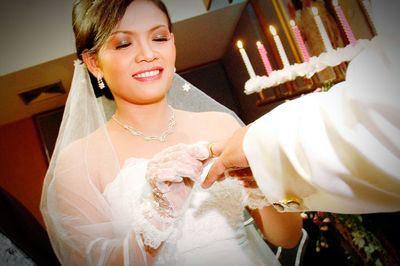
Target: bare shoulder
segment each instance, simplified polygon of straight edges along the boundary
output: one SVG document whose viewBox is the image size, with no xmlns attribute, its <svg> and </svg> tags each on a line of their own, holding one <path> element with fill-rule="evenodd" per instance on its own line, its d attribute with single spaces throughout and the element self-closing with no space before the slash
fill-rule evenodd
<svg viewBox="0 0 400 266">
<path fill-rule="evenodd" d="M 201 139 L 203 136 L 209 140 L 215 140 L 227 138 L 231 136 L 235 131 L 241 127 L 241 126 L 237 120 L 234 116 L 228 113 L 222 112 L 191 112 L 181 111 L 182 116 L 185 118 L 184 120 L 193 133 L 195 130 Z"/>
<path fill-rule="evenodd" d="M 88 146 L 93 147 L 102 147 L 105 145 L 100 140 L 101 133 L 101 129 L 97 129 L 96 131 L 85 137 L 73 141 L 60 150 L 60 152 L 57 161 L 58 169 L 60 166 L 70 169 L 74 167 L 80 167 L 84 162 L 83 158 L 87 157 L 88 152 L 92 153 L 92 149 L 88 149 Z M 94 152 L 97 153 L 97 151 Z"/>
<path fill-rule="evenodd" d="M 204 113 L 200 113 L 206 121 L 213 123 L 214 125 L 218 125 L 219 127 L 223 127 L 226 129 L 232 128 L 232 130 L 236 130 L 240 128 L 240 124 L 239 123 L 234 116 L 228 113 L 222 112 L 202 112 Z"/>
<path fill-rule="evenodd" d="M 85 138 L 81 138 L 81 139 L 76 140 L 64 147 L 60 152 L 57 162 L 60 166 L 61 163 L 62 165 L 67 164 L 76 165 L 76 163 L 81 161 L 78 155 L 82 155 L 84 150 Z"/>
</svg>

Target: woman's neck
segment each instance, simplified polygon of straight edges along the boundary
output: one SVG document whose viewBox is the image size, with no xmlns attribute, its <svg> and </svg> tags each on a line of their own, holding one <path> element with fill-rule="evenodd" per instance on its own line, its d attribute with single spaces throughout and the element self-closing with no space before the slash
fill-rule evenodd
<svg viewBox="0 0 400 266">
<path fill-rule="evenodd" d="M 172 109 L 168 105 L 166 100 L 162 100 L 162 101 L 150 104 L 141 105 L 137 105 L 130 103 L 123 103 L 125 104 L 118 103 L 116 113 L 117 118 L 124 123 L 136 129 L 141 131 L 146 134 L 152 134 L 157 135 L 166 130 L 172 114 Z"/>
</svg>

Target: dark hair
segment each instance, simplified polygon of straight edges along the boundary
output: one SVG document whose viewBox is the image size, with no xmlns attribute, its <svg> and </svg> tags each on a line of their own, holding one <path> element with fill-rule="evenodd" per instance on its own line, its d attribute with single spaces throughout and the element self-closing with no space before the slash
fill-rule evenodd
<svg viewBox="0 0 400 266">
<path fill-rule="evenodd" d="M 78 58 L 82 60 L 82 53 L 86 52 L 93 53 L 97 53 L 100 48 L 107 40 L 113 30 L 122 18 L 129 4 L 135 0 L 75 0 L 73 6 L 72 19 L 76 50 Z M 114 99 L 107 85 L 104 89 L 98 88 L 97 79 L 89 72 L 94 90 L 97 97 L 103 95 L 110 99 Z M 160 0 L 146 0 L 156 5 L 167 17 L 169 30 L 172 31 L 172 25 L 170 17 L 165 4 Z"/>
</svg>

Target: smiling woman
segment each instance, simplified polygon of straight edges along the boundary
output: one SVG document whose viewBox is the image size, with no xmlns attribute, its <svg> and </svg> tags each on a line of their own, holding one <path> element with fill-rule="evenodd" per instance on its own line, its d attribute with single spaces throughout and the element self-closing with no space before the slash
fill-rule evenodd
<svg viewBox="0 0 400 266">
<path fill-rule="evenodd" d="M 260 237 L 248 236 L 243 224 L 244 220 L 243 213 L 247 200 L 251 200 L 251 195 L 237 180 L 227 180 L 208 190 L 203 190 L 199 184 L 206 166 L 211 162 L 207 143 L 226 138 L 240 127 L 240 122 L 225 108 L 174 74 L 176 51 L 169 16 L 161 1 L 138 0 L 132 1 L 101 1 L 81 0 L 74 4 L 74 25 L 78 56 L 85 62 L 76 61 L 74 76 L 54 154 L 47 173 L 42 196 L 41 208 L 53 246 L 60 261 L 66 265 L 193 265 L 201 263 L 208 265 L 222 264 L 231 265 L 272 265 L 275 261 L 274 255 Z M 297 214 L 280 214 L 271 207 L 259 207 L 266 224 L 275 225 L 264 230 L 266 238 L 275 246 L 295 246 L 301 235 L 301 217 Z M 98 90 L 108 90 L 114 101 L 100 97 L 96 100 L 88 72 L 92 77 Z"/>
</svg>

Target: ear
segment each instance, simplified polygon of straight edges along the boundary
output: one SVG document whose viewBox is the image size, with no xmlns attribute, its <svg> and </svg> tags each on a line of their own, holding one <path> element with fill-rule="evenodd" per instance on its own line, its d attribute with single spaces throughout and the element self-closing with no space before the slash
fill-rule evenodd
<svg viewBox="0 0 400 266">
<path fill-rule="evenodd" d="M 103 77 L 103 75 L 98 63 L 98 60 L 96 55 L 92 53 L 88 52 L 83 52 L 82 55 L 83 62 L 84 62 L 90 72 L 96 77 Z"/>
<path fill-rule="evenodd" d="M 174 35 L 173 33 L 169 34 L 171 35 L 171 38 L 174 44 L 175 44 L 175 40 Z"/>
</svg>

